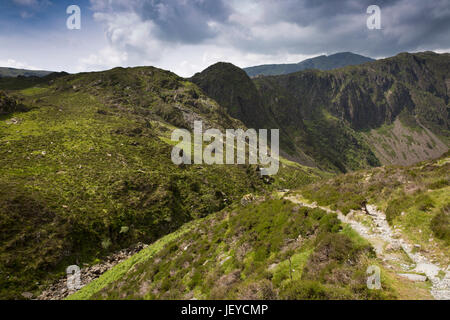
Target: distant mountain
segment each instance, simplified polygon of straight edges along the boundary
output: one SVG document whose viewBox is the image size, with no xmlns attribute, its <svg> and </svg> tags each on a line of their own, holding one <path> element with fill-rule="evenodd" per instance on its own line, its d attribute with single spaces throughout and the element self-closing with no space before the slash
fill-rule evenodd
<svg viewBox="0 0 450 320">
<path fill-rule="evenodd" d="M 6 67 L 0 67 L 0 78 L 5 77 L 15 77 L 22 76 L 29 77 L 34 76 L 39 77 L 43 77 L 54 72 L 51 71 L 35 70 L 18 69 Z"/>
<path fill-rule="evenodd" d="M 282 75 L 309 69 L 330 70 L 351 65 L 359 65 L 368 62 L 376 61 L 374 59 L 349 52 L 341 52 L 343 53 L 338 53 L 328 56 L 324 55 L 309 59 L 303 61 L 295 64 L 279 64 L 263 65 L 246 68 L 243 70 L 251 77 L 262 75 Z"/>
</svg>

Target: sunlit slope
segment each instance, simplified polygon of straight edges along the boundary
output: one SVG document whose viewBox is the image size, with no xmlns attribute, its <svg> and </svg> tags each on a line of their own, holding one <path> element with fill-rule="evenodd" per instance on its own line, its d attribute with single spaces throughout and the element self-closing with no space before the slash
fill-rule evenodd
<svg viewBox="0 0 450 320">
<path fill-rule="evenodd" d="M 238 205 L 191 224 L 185 230 L 166 238 L 112 269 L 68 299 L 295 299 L 367 299 L 396 298 L 396 292 L 387 284 L 382 291 L 368 290 L 366 283 L 366 270 L 369 263 L 376 263 L 371 246 L 349 228 L 341 224 L 337 217 L 322 210 L 300 207 L 287 200 L 259 199 L 254 203 L 243 206 Z"/>
<path fill-rule="evenodd" d="M 247 193 L 258 193 L 304 184 L 319 178 L 320 171 L 285 162 L 274 179 L 262 179 L 255 165 L 209 166 L 205 165 L 175 166 L 170 157 L 173 145 L 170 141 L 171 131 L 177 127 L 190 129 L 194 120 L 202 120 L 206 126 L 218 128 L 245 128 L 243 124 L 227 115 L 225 109 L 203 94 L 197 86 L 169 72 L 150 67 L 127 69 L 117 68 L 106 72 L 56 76 L 39 80 L 33 79 L 1 79 L 0 88 L 7 91 L 0 96 L 2 114 L 0 120 L 0 297 L 15 298 L 27 291 L 38 293 L 50 280 L 62 274 L 68 265 L 90 263 L 107 254 L 140 241 L 150 243 L 164 235 L 174 231 L 187 221 L 205 216 L 241 199 Z"/>
<path fill-rule="evenodd" d="M 433 258 L 444 266 L 449 265 L 450 249 L 450 159 L 448 153 L 437 160 L 421 162 L 413 166 L 389 166 L 363 171 L 354 172 L 301 188 L 298 193 L 307 200 L 316 202 L 320 205 L 329 206 L 333 209 L 337 209 L 346 214 L 352 209 L 358 210 L 366 203 L 376 204 L 378 208 L 386 213 L 386 217 L 392 228 L 400 230 L 410 242 L 419 246 L 426 253 L 430 253 Z"/>
<path fill-rule="evenodd" d="M 310 184 L 288 194 L 280 199 L 278 195 L 255 198 L 253 202 L 234 205 L 206 218 L 189 224 L 179 231 L 163 238 L 132 258 L 115 267 L 68 299 L 328 299 L 430 299 L 429 282 L 413 282 L 402 277 L 385 262 L 382 256 L 376 256 L 371 245 L 350 227 L 339 220 L 335 210 L 349 216 L 351 210 L 362 211 L 360 223 L 376 231 L 376 226 L 371 225 L 363 210 L 366 204 L 375 205 L 386 213 L 387 220 L 392 229 L 409 243 L 414 244 L 414 250 L 427 256 L 444 270 L 448 264 L 450 227 L 449 210 L 449 156 L 444 156 L 438 160 L 425 162 L 409 167 L 385 167 L 355 172 Z M 381 267 L 381 291 L 366 289 L 367 267 L 373 265 Z M 290 197 L 329 208 L 328 213 L 320 208 L 314 209 L 286 200 Z M 393 250 L 386 247 L 387 254 Z"/>
</svg>

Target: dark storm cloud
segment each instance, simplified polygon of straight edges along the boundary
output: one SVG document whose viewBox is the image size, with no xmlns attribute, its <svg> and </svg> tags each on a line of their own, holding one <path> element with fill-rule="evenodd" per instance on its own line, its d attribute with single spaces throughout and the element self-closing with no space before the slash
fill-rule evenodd
<svg viewBox="0 0 450 320">
<path fill-rule="evenodd" d="M 217 44 L 250 53 L 271 55 L 281 51 L 293 54 L 311 54 L 326 52 L 352 51 L 372 56 L 388 56 L 403 51 L 446 49 L 450 48 L 450 0 L 434 0 L 430 1 L 416 0 L 350 0 L 336 1 L 314 0 L 244 0 L 240 1 L 220 0 L 91 0 L 95 4 L 101 4 L 113 11 L 132 10 L 144 21 L 148 21 L 155 25 L 152 36 L 162 41 L 186 44 L 198 44 L 202 43 Z M 369 30 L 366 26 L 366 21 L 369 16 L 366 12 L 368 5 L 378 5 L 381 9 L 382 30 Z"/>
</svg>

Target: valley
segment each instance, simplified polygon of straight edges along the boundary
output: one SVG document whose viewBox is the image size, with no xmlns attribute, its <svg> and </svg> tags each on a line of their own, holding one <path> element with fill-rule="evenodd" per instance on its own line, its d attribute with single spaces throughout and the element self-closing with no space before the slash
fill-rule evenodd
<svg viewBox="0 0 450 320">
<path fill-rule="evenodd" d="M 450 216 L 449 153 L 450 54 L 423 53 L 403 53 L 390 58 L 324 71 L 314 69 L 287 74 L 252 78 L 233 64 L 218 63 L 187 79 L 170 72 L 152 67 L 116 68 L 106 71 L 74 74 L 54 73 L 40 77 L 0 78 L 0 299 L 72 299 L 449 299 Z M 194 131 L 196 121 L 202 121 L 204 130 L 279 129 L 280 157 L 278 174 L 262 177 L 260 167 L 254 163 L 228 165 L 172 163 L 170 154 L 178 142 L 171 140 L 174 129 Z M 68 265 L 77 265 L 93 274 L 79 291 L 62 293 Z M 381 269 L 382 290 L 368 290 L 366 269 L 375 265 Z M 56 293 L 42 297 L 42 293 L 54 287 Z"/>
</svg>

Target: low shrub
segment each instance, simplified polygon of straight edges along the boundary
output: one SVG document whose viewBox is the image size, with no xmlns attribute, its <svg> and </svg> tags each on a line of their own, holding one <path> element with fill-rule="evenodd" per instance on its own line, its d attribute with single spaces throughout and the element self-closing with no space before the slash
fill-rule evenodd
<svg viewBox="0 0 450 320">
<path fill-rule="evenodd" d="M 450 244 L 450 204 L 448 204 L 437 214 L 434 217 L 431 222 L 431 228 L 436 237 L 443 240 L 448 244 Z"/>
</svg>

